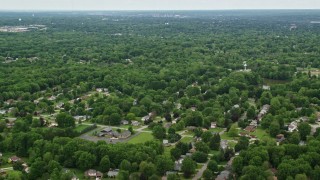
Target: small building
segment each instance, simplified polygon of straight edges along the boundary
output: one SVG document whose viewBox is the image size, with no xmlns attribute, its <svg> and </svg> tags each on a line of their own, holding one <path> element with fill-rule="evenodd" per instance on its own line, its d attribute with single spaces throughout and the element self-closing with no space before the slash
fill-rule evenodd
<svg viewBox="0 0 320 180">
<path fill-rule="evenodd" d="M 231 174 L 231 172 L 227 170 L 222 171 L 218 176 L 217 176 L 215 180 L 228 180 Z"/>
<path fill-rule="evenodd" d="M 169 146 L 170 145 L 168 140 L 163 140 L 163 145 L 165 146 Z"/>
<path fill-rule="evenodd" d="M 245 131 L 250 132 L 254 132 L 256 129 L 256 127 L 251 125 L 247 126 L 245 129 Z"/>
<path fill-rule="evenodd" d="M 13 156 L 9 158 L 8 161 L 10 163 L 15 163 L 21 161 L 21 158 L 20 158 L 16 156 Z"/>
<path fill-rule="evenodd" d="M 228 141 L 226 140 L 221 140 L 220 143 L 220 148 L 224 150 L 228 148 Z"/>
<path fill-rule="evenodd" d="M 90 170 L 85 171 L 84 176 L 90 179 L 102 180 L 101 179 L 103 178 L 103 174 L 99 171 L 92 169 L 88 169 Z"/>
<path fill-rule="evenodd" d="M 129 121 L 127 120 L 121 120 L 121 124 L 124 125 L 128 125 L 129 123 Z"/>
<path fill-rule="evenodd" d="M 119 172 L 119 170 L 117 169 L 113 169 L 115 170 L 109 170 L 107 174 L 109 178 L 116 178 L 118 176 Z"/>
<path fill-rule="evenodd" d="M 209 127 L 214 128 L 218 127 L 217 126 L 217 123 L 215 122 L 211 122 L 211 126 Z"/>
<path fill-rule="evenodd" d="M 285 138 L 283 134 L 279 134 L 276 136 L 277 142 L 281 142 L 285 140 Z"/>
<path fill-rule="evenodd" d="M 112 132 L 112 128 L 111 127 L 107 127 L 102 130 L 101 131 L 101 132 L 106 133 L 111 133 Z"/>
<path fill-rule="evenodd" d="M 133 121 L 130 123 L 134 126 L 139 126 L 140 124 L 141 123 L 137 121 Z"/>
<path fill-rule="evenodd" d="M 294 132 L 293 131 L 297 130 L 297 123 L 298 122 L 294 121 L 293 122 L 292 121 L 288 127 L 288 131 L 290 132 Z"/>
<path fill-rule="evenodd" d="M 270 105 L 267 104 L 263 105 L 263 106 L 258 115 L 257 118 L 258 121 L 262 121 L 260 120 L 267 114 L 270 109 Z"/>
<path fill-rule="evenodd" d="M 263 85 L 262 88 L 264 90 L 270 90 L 270 86 L 267 85 Z"/>
<path fill-rule="evenodd" d="M 181 171 L 182 165 L 184 159 L 182 156 L 179 160 L 175 161 L 174 168 L 175 171 Z"/>
<path fill-rule="evenodd" d="M 131 136 L 131 132 L 127 130 L 125 131 L 124 131 L 121 133 L 120 133 L 118 137 L 121 139 L 125 139 Z"/>
</svg>

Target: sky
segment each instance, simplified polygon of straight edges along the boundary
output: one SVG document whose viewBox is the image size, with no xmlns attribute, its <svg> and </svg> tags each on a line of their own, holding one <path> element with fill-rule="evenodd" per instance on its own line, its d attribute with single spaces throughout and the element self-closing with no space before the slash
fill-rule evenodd
<svg viewBox="0 0 320 180">
<path fill-rule="evenodd" d="M 235 9 L 320 9 L 320 0 L 0 0 L 0 10 L 212 10 Z"/>
</svg>

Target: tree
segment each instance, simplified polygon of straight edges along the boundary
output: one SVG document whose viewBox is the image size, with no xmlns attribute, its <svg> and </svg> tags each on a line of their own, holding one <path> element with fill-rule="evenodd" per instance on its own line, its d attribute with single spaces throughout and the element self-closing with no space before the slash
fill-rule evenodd
<svg viewBox="0 0 320 180">
<path fill-rule="evenodd" d="M 219 134 L 217 133 L 218 134 L 214 134 L 214 136 L 210 139 L 209 146 L 211 150 L 219 150 L 220 146 L 221 139 Z"/>
<path fill-rule="evenodd" d="M 300 134 L 301 140 L 306 140 L 306 138 L 309 134 L 310 136 L 311 131 L 311 127 L 308 123 L 304 122 L 302 124 L 301 122 L 298 126 L 298 129 Z"/>
<path fill-rule="evenodd" d="M 58 127 L 62 128 L 73 127 L 75 126 L 75 119 L 69 114 L 65 113 L 61 113 L 57 115 L 56 120 L 56 121 L 58 125 Z"/>
<path fill-rule="evenodd" d="M 209 142 L 212 136 L 212 133 L 209 131 L 205 131 L 207 132 L 203 132 L 201 136 L 202 140 L 203 141 L 207 143 Z"/>
<path fill-rule="evenodd" d="M 208 154 L 198 151 L 196 151 L 196 152 L 192 154 L 192 159 L 198 163 L 204 163 L 206 162 L 208 158 Z"/>
<path fill-rule="evenodd" d="M 76 154 L 75 155 L 76 163 L 77 167 L 82 170 L 86 170 L 93 167 L 96 161 L 96 156 L 88 152 L 82 151 L 78 151 L 74 153 Z"/>
<path fill-rule="evenodd" d="M 23 174 L 21 172 L 17 171 L 11 171 L 11 173 L 10 171 L 5 179 L 8 180 L 18 180 L 22 179 Z"/>
<path fill-rule="evenodd" d="M 196 150 L 201 152 L 208 153 L 209 153 L 210 149 L 208 145 L 205 143 L 201 141 L 200 142 L 196 142 L 195 144 Z"/>
<path fill-rule="evenodd" d="M 160 125 L 157 125 L 153 128 L 152 133 L 153 131 L 153 136 L 157 139 L 164 139 L 166 136 L 166 129 Z"/>
<path fill-rule="evenodd" d="M 238 130 L 236 124 L 233 124 L 230 129 L 229 128 L 228 135 L 231 137 L 237 137 L 238 135 Z"/>
<path fill-rule="evenodd" d="M 167 156 L 163 155 L 158 155 L 157 157 L 156 155 L 155 161 L 155 165 L 159 174 L 162 175 L 163 175 L 167 172 L 165 171 L 169 171 L 173 169 L 174 164 L 172 160 L 172 159 Z"/>
<path fill-rule="evenodd" d="M 109 121 L 111 125 L 115 126 L 116 125 L 120 125 L 121 120 L 121 116 L 117 113 L 112 113 L 109 118 Z"/>
<path fill-rule="evenodd" d="M 128 160 L 124 159 L 124 161 L 123 159 L 120 165 L 120 169 L 124 171 L 129 171 L 130 173 L 131 169 L 131 164 Z"/>
<path fill-rule="evenodd" d="M 182 171 L 184 174 L 184 176 L 188 178 L 189 177 L 193 174 L 195 173 L 196 169 L 196 162 L 194 162 L 191 158 L 187 157 L 183 160 L 182 164 L 182 168 L 181 166 Z"/>
<path fill-rule="evenodd" d="M 174 148 L 170 150 L 170 153 L 172 157 L 176 160 L 178 160 L 180 158 L 181 154 L 182 154 L 180 149 L 178 148 Z"/>
<path fill-rule="evenodd" d="M 254 106 L 250 106 L 247 111 L 247 117 L 248 119 L 252 119 L 255 118 L 256 114 L 256 110 Z"/>
<path fill-rule="evenodd" d="M 295 144 L 299 144 L 300 142 L 300 136 L 299 132 L 293 132 L 290 136 L 288 140 L 289 140 L 290 143 Z"/>
<path fill-rule="evenodd" d="M 279 134 L 280 130 L 280 126 L 278 122 L 277 121 L 273 121 L 270 126 L 269 128 L 270 134 L 273 138 L 274 137 Z"/>
<path fill-rule="evenodd" d="M 156 173 L 156 168 L 154 164 L 150 162 L 150 163 L 143 161 L 142 161 L 139 166 L 139 170 L 141 173 L 141 175 L 147 178 L 151 176 Z"/>
<path fill-rule="evenodd" d="M 202 177 L 206 180 L 212 180 L 213 178 L 213 172 L 211 170 L 207 169 L 203 172 L 203 176 Z"/>
<path fill-rule="evenodd" d="M 244 136 L 240 137 L 238 142 L 237 143 L 235 147 L 235 151 L 237 152 L 241 150 L 247 149 L 249 145 L 249 139 L 246 137 L 242 137 Z"/>
<path fill-rule="evenodd" d="M 24 167 L 23 167 L 22 163 L 23 165 L 22 161 L 18 161 L 18 162 L 13 163 L 13 170 L 18 171 L 22 171 Z"/>
<path fill-rule="evenodd" d="M 111 164 L 109 158 L 109 157 L 110 156 L 106 155 L 100 160 L 99 167 L 102 172 L 107 172 L 110 168 Z"/>
<path fill-rule="evenodd" d="M 36 179 L 40 178 L 44 174 L 46 170 L 45 171 L 46 164 L 45 162 L 39 159 L 38 159 L 30 166 L 30 170 L 29 177 L 31 179 Z"/>
<path fill-rule="evenodd" d="M 215 172 L 219 171 L 218 170 L 218 163 L 214 160 L 210 160 L 208 163 L 207 167 L 210 171 Z"/>
</svg>

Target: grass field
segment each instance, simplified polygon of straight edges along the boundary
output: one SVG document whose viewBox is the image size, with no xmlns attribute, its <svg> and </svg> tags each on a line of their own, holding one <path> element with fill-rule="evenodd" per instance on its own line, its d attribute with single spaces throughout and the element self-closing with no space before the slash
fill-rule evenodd
<svg viewBox="0 0 320 180">
<path fill-rule="evenodd" d="M 275 140 L 271 137 L 270 136 L 265 130 L 264 130 L 260 128 L 257 128 L 255 132 L 251 133 L 253 135 L 257 136 L 257 138 L 259 138 L 261 140 Z"/>
<path fill-rule="evenodd" d="M 153 140 L 154 138 L 152 134 L 151 133 L 143 132 L 138 135 L 129 140 L 128 143 L 136 144 L 138 143 L 142 143 Z"/>
<path fill-rule="evenodd" d="M 189 143 L 194 139 L 191 137 L 183 137 L 180 141 L 184 143 Z"/>
<path fill-rule="evenodd" d="M 85 128 L 89 127 L 89 125 L 79 124 L 81 125 L 77 125 L 75 128 L 75 131 L 80 132 L 84 130 Z"/>
</svg>

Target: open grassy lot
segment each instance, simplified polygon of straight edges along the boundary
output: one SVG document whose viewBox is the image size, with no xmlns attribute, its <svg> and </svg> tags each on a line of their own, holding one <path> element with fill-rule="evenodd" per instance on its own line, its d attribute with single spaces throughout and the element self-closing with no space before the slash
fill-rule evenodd
<svg viewBox="0 0 320 180">
<path fill-rule="evenodd" d="M 194 139 L 191 137 L 183 137 L 180 141 L 184 143 L 189 143 Z"/>
<path fill-rule="evenodd" d="M 143 143 L 154 139 L 153 135 L 151 133 L 143 132 L 138 135 L 129 140 L 128 143 L 134 143 L 132 144 Z"/>
<path fill-rule="evenodd" d="M 86 128 L 90 126 L 90 125 L 79 124 L 79 126 L 78 124 L 75 128 L 75 131 L 80 132 L 81 132 Z"/>
</svg>

